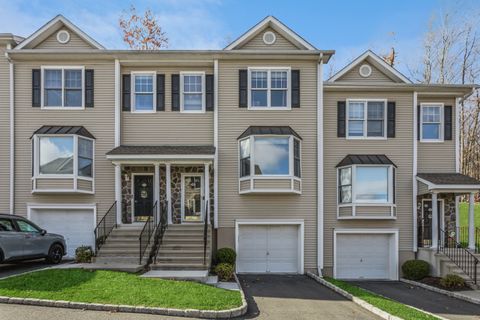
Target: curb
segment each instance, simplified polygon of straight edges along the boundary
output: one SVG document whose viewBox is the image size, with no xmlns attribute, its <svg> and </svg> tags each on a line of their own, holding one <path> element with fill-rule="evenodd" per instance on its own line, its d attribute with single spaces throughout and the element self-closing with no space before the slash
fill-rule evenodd
<svg viewBox="0 0 480 320">
<path fill-rule="evenodd" d="M 424 289 L 438 293 L 462 300 L 471 303 L 480 305 L 480 299 L 476 299 L 462 294 L 461 293 L 449 291 L 431 286 L 418 282 L 402 278 L 401 277 L 400 281 L 408 284 L 423 288 Z"/>
<path fill-rule="evenodd" d="M 64 308 L 87 310 L 116 312 L 137 313 L 160 315 L 164 315 L 180 317 L 189 317 L 211 319 L 225 319 L 237 317 L 244 315 L 247 311 L 248 306 L 245 297 L 243 290 L 235 273 L 235 280 L 240 290 L 242 305 L 239 307 L 220 311 L 214 310 L 184 309 L 179 309 L 163 308 L 139 306 L 106 304 L 92 303 L 76 302 L 57 300 L 52 300 L 29 298 L 8 297 L 0 296 L 0 303 L 29 305 L 49 307 Z"/>
<path fill-rule="evenodd" d="M 329 288 L 355 303 L 356 304 L 370 312 L 386 320 L 402 320 L 402 318 L 397 317 L 372 305 L 365 301 L 359 298 L 354 296 L 342 289 L 336 286 L 314 274 L 310 272 L 307 272 L 307 275 L 316 281 L 325 286 Z"/>
</svg>

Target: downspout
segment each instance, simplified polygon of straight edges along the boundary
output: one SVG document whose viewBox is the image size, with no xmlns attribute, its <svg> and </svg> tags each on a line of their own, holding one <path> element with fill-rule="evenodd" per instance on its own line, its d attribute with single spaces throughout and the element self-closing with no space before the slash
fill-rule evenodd
<svg viewBox="0 0 480 320">
<path fill-rule="evenodd" d="M 413 129 L 413 154 L 412 177 L 412 193 L 413 225 L 413 249 L 416 259 L 418 248 L 418 244 L 417 240 L 418 235 L 417 222 L 417 194 L 418 184 L 416 179 L 417 173 L 418 146 L 418 127 L 417 123 L 418 121 L 417 116 L 418 94 L 415 90 L 413 93 Z"/>
<path fill-rule="evenodd" d="M 219 108 L 218 103 L 218 80 L 219 74 L 218 59 L 215 59 L 214 62 L 214 141 L 215 153 L 213 166 L 214 172 L 214 228 L 217 229 L 218 227 L 218 111 Z"/>
<path fill-rule="evenodd" d="M 114 147 L 120 146 L 121 142 L 121 121 L 120 98 L 120 88 L 121 76 L 120 63 L 118 59 L 115 59 L 115 65 L 114 69 L 115 79 L 114 85 L 115 95 L 114 104 L 115 102 L 115 109 L 114 113 L 115 117 L 114 130 Z"/>
<path fill-rule="evenodd" d="M 15 117 L 14 110 L 14 64 L 10 57 L 9 57 L 8 53 L 4 53 L 6 57 L 9 62 L 9 118 L 10 116 L 9 127 L 10 138 L 9 145 L 10 158 L 9 183 L 9 187 L 10 191 L 9 196 L 9 213 L 13 215 L 15 212 L 15 194 L 14 190 L 15 186 L 15 144 L 14 115 Z M 11 49 L 11 45 L 7 45 L 7 49 Z"/>
<path fill-rule="evenodd" d="M 324 156 L 323 149 L 323 53 L 320 53 L 317 69 L 317 259 L 318 275 L 322 277 L 323 262 L 324 256 L 324 212 L 324 189 L 323 154 Z"/>
</svg>

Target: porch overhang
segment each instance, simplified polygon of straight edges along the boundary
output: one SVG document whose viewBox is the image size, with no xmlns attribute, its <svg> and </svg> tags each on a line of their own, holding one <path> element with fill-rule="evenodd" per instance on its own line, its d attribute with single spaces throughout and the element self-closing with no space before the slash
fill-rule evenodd
<svg viewBox="0 0 480 320">
<path fill-rule="evenodd" d="M 460 173 L 419 173 L 416 177 L 417 181 L 423 184 L 429 193 L 469 193 L 476 192 L 480 191 L 480 181 L 474 178 L 465 175 Z M 419 188 L 419 192 L 423 188 Z"/>
<path fill-rule="evenodd" d="M 203 162 L 212 162 L 215 156 L 215 147 L 210 145 L 193 146 L 181 145 L 169 145 L 147 146 L 127 146 L 124 145 L 117 147 L 106 153 L 106 158 L 114 162 L 126 162 L 130 163 L 141 162 L 143 163 L 148 162 L 169 162 L 173 161 L 177 162 L 186 161 L 190 163 L 198 161 Z"/>
</svg>

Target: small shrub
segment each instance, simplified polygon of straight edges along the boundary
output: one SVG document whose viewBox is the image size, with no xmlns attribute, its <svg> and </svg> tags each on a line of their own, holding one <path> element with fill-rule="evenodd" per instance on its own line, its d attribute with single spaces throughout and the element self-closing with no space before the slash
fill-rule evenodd
<svg viewBox="0 0 480 320">
<path fill-rule="evenodd" d="M 219 263 L 215 268 L 215 272 L 221 281 L 228 281 L 232 279 L 233 278 L 234 270 L 234 266 L 233 264 L 225 263 Z"/>
<path fill-rule="evenodd" d="M 227 263 L 233 265 L 235 264 L 236 260 L 236 254 L 235 250 L 231 248 L 226 247 L 217 250 L 215 256 L 215 262 L 218 264 L 223 263 Z"/>
<path fill-rule="evenodd" d="M 90 263 L 92 259 L 93 255 L 93 251 L 91 247 L 89 246 L 79 246 L 75 251 L 75 261 L 78 263 Z"/>
<path fill-rule="evenodd" d="M 463 288 L 467 285 L 466 284 L 464 279 L 457 275 L 451 274 L 449 274 L 440 280 L 440 284 L 444 287 L 448 289 L 459 289 Z"/>
<path fill-rule="evenodd" d="M 426 262 L 422 260 L 408 260 L 402 265 L 402 269 L 404 277 L 411 280 L 416 280 L 414 281 L 420 280 L 428 276 L 430 271 L 430 265 Z"/>
</svg>

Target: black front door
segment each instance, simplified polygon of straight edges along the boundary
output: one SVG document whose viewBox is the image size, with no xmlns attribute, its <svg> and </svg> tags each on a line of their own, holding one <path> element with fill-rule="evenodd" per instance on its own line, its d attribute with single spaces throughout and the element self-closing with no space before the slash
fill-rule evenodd
<svg viewBox="0 0 480 320">
<path fill-rule="evenodd" d="M 153 204 L 153 175 L 134 175 L 134 209 L 133 222 L 143 222 L 147 220 L 150 215 L 151 217 L 153 210 L 152 211 Z"/>
<path fill-rule="evenodd" d="M 423 205 L 422 216 L 419 222 L 419 230 L 418 235 L 420 240 L 418 245 L 421 247 L 430 247 L 432 244 L 432 200 L 423 201 Z M 441 213 L 443 209 L 442 206 L 442 202 L 438 200 L 437 205 L 438 223 L 437 230 L 437 234 L 440 235 L 440 230 L 442 223 L 441 219 L 442 217 Z"/>
</svg>

